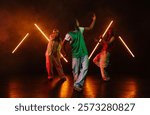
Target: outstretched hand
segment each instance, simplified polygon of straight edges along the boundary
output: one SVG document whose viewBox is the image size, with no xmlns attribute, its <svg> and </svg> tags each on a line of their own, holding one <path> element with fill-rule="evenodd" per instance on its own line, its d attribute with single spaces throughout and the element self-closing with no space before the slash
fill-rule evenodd
<svg viewBox="0 0 150 115">
<path fill-rule="evenodd" d="M 94 12 L 92 19 L 95 20 L 96 20 L 96 16 Z"/>
</svg>

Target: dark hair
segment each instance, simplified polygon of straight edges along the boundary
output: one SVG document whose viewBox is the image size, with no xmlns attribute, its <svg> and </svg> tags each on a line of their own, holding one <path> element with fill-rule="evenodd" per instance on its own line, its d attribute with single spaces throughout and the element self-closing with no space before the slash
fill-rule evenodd
<svg viewBox="0 0 150 115">
<path fill-rule="evenodd" d="M 57 32 L 58 34 L 58 35 L 55 40 L 59 42 L 61 42 L 61 39 L 59 29 L 55 28 L 54 27 L 53 32 Z"/>
<path fill-rule="evenodd" d="M 74 19 L 70 22 L 69 27 L 69 28 L 71 31 L 75 30 L 79 30 L 79 28 L 76 23 L 76 19 Z"/>
<path fill-rule="evenodd" d="M 107 35 L 107 37 L 114 36 L 114 30 L 111 26 L 108 30 Z"/>
<path fill-rule="evenodd" d="M 111 27 L 110 27 L 107 32 L 106 34 L 105 41 L 109 41 L 112 36 L 114 36 L 114 29 Z"/>
</svg>

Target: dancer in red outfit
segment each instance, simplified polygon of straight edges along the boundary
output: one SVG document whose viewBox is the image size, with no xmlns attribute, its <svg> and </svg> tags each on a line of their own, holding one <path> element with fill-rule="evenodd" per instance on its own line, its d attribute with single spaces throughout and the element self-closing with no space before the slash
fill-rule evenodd
<svg viewBox="0 0 150 115">
<path fill-rule="evenodd" d="M 110 59 L 110 53 L 112 48 L 112 44 L 114 40 L 115 36 L 114 38 L 114 33 L 112 28 L 110 28 L 107 33 L 106 38 L 105 36 L 102 40 L 102 49 L 99 54 L 97 54 L 95 58 L 94 57 L 93 61 L 99 68 L 100 66 L 101 75 L 104 81 L 108 81 L 110 80 L 110 76 L 108 75 L 108 71 L 107 71 Z"/>
</svg>

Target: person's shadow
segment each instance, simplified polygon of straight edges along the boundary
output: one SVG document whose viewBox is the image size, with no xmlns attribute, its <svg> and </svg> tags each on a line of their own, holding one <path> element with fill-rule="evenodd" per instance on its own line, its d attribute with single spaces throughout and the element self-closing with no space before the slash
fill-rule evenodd
<svg viewBox="0 0 150 115">
<path fill-rule="evenodd" d="M 80 91 L 80 92 L 73 89 L 73 92 L 71 97 L 74 98 L 83 98 L 83 91 Z"/>
<path fill-rule="evenodd" d="M 50 91 L 49 89 L 49 97 L 52 98 L 59 98 L 59 94 L 61 90 L 61 86 L 66 80 L 66 78 L 61 78 L 63 79 L 58 80 L 51 89 Z M 48 84 L 50 84 L 54 81 L 50 81 L 50 83 Z"/>
</svg>

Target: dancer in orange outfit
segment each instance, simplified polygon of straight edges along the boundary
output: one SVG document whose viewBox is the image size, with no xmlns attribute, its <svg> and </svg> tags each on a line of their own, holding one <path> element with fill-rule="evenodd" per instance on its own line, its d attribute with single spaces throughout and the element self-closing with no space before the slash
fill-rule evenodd
<svg viewBox="0 0 150 115">
<path fill-rule="evenodd" d="M 58 29 L 53 29 L 53 31 L 49 38 L 49 43 L 48 43 L 45 55 L 46 57 L 46 67 L 48 75 L 48 79 L 52 79 L 54 76 L 53 70 L 53 66 L 55 66 L 56 70 L 57 70 L 58 74 L 61 78 L 65 78 L 65 75 L 63 71 L 62 65 L 60 59 L 61 42 L 60 34 Z"/>
</svg>

